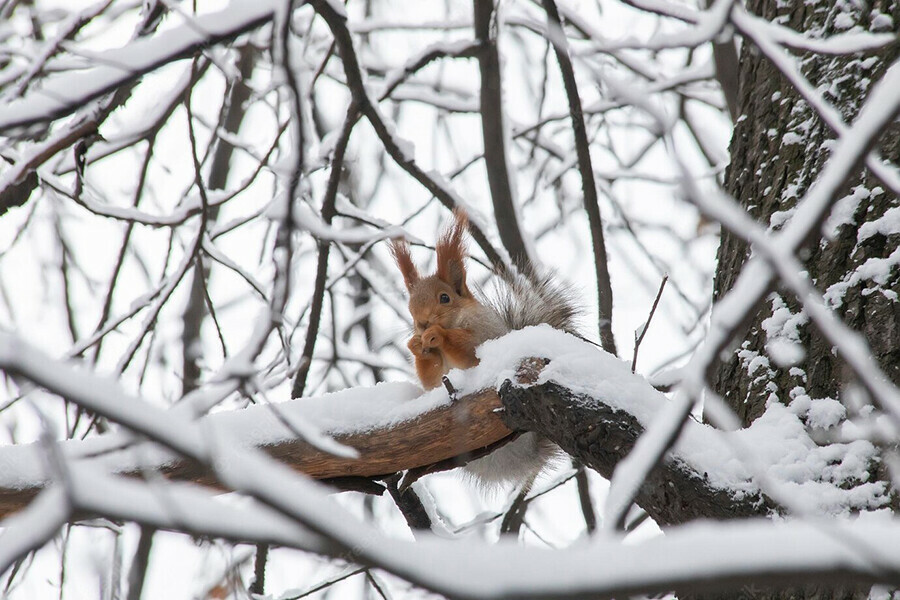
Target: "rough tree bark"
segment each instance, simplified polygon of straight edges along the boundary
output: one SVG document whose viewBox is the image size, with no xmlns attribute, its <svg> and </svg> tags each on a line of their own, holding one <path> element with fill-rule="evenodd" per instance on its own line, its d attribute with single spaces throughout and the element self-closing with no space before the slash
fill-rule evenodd
<svg viewBox="0 0 900 600">
<path fill-rule="evenodd" d="M 644 433 L 644 427 L 634 416 L 614 409 L 594 399 L 574 392 L 552 382 L 530 387 L 518 387 L 507 381 L 498 393 L 504 404 L 503 421 L 513 430 L 535 431 L 550 439 L 564 450 L 606 478 L 610 478 L 617 464 L 631 452 L 638 437 Z M 740 497 L 727 490 L 715 488 L 707 483 L 704 475 L 674 458 L 668 458 L 661 466 L 653 471 L 636 498 L 636 503 L 660 525 L 675 525 L 702 518 L 723 519 L 764 515 L 777 508 L 773 502 L 762 494 L 750 494 Z"/>
<path fill-rule="evenodd" d="M 740 74 L 740 111 L 730 148 L 732 162 L 726 174 L 726 188 L 757 220 L 776 228 L 815 180 L 830 151 L 828 142 L 835 136 L 779 71 L 748 42 L 742 47 Z M 846 184 L 846 198 L 835 207 L 843 221 L 830 238 L 809 246 L 803 258 L 817 287 L 829 297 L 847 323 L 864 333 L 881 367 L 895 383 L 900 383 L 900 278 L 895 263 L 887 280 L 874 281 L 858 275 L 857 268 L 871 258 L 887 259 L 896 248 L 900 236 L 876 234 L 858 243 L 859 225 L 876 220 L 899 202 L 896 196 L 867 171 Z M 774 308 L 784 305 L 796 316 L 799 307 L 789 294 L 776 292 L 756 317 L 742 344 L 718 370 L 716 388 L 748 425 L 760 415 L 771 395 L 788 404 L 792 391 L 799 387 L 813 398 L 837 398 L 847 381 L 839 358 L 831 352 L 831 346 L 812 327 L 799 324 L 800 340 L 807 353 L 794 367 L 779 367 L 774 360 L 750 364 L 758 356 L 767 356 L 767 343 L 776 324 L 769 320 Z M 801 54 L 804 75 L 841 111 L 846 122 L 852 122 L 871 87 L 900 53 L 895 44 L 880 54 L 835 57 Z M 874 17 L 879 12 L 891 14 L 896 32 L 900 19 L 900 3 L 876 2 L 864 10 L 841 2 L 814 5 L 790 5 L 771 0 L 752 0 L 747 7 L 766 19 L 781 22 L 803 32 L 836 33 L 834 14 L 852 15 L 860 26 L 870 28 L 885 21 Z M 729 232 L 723 232 L 714 294 L 717 298 L 731 288 L 749 254 L 748 246 Z M 900 154 L 900 125 L 883 135 L 880 147 L 883 158 L 897 165 Z"/>
<path fill-rule="evenodd" d="M 829 141 L 836 136 L 771 62 L 751 43 L 742 44 L 739 75 L 739 112 L 730 148 L 732 162 L 726 173 L 726 189 L 758 220 L 776 230 L 814 182 L 829 154 Z M 894 383 L 900 383 L 900 282 L 896 258 L 890 258 L 900 240 L 897 233 L 860 236 L 860 225 L 876 220 L 898 204 L 897 196 L 867 170 L 846 183 L 845 198 L 835 206 L 823 240 L 812 241 L 801 256 L 813 280 L 846 323 L 864 334 L 879 365 Z M 777 289 L 765 302 L 741 342 L 719 367 L 714 387 L 748 426 L 765 411 L 766 403 L 773 399 L 786 404 L 802 393 L 812 398 L 839 398 L 851 377 L 826 339 L 799 315 L 799 304 L 789 294 Z M 816 37 L 832 35 L 855 25 L 871 31 L 899 30 L 900 2 L 783 3 L 776 0 L 748 0 L 748 11 Z M 798 53 L 804 77 L 838 109 L 848 125 L 854 120 L 872 86 L 900 53 L 895 44 L 878 53 L 840 57 Z M 718 298 L 730 289 L 749 255 L 749 247 L 734 235 L 723 231 L 713 294 Z M 864 598 L 869 590 L 805 587 L 777 593 L 748 588 L 741 591 L 741 598 Z M 805 353 L 795 364 L 778 364 L 770 349 L 774 339 L 786 336 L 799 342 Z M 896 165 L 900 156 L 900 127 L 895 123 L 876 146 L 885 160 Z M 885 278 L 868 278 L 857 269 L 871 259 L 888 260 Z M 873 476 L 882 477 L 879 465 L 872 465 Z"/>
</svg>

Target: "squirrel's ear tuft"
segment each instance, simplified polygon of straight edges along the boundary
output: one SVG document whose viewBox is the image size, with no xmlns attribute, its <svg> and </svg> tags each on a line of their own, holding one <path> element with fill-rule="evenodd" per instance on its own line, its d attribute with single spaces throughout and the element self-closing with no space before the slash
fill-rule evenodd
<svg viewBox="0 0 900 600">
<path fill-rule="evenodd" d="M 413 287 L 419 280 L 419 273 L 414 263 L 411 258 L 409 245 L 404 239 L 396 238 L 391 241 L 391 252 L 402 274 L 407 290 L 411 292 Z"/>
<path fill-rule="evenodd" d="M 468 226 L 468 217 L 462 209 L 458 208 L 454 210 L 454 220 L 442 234 L 436 245 L 437 261 L 437 269 L 436 274 L 438 278 L 451 286 L 461 297 L 470 295 L 466 282 L 465 260 L 466 250 L 464 239 L 464 234 Z"/>
</svg>

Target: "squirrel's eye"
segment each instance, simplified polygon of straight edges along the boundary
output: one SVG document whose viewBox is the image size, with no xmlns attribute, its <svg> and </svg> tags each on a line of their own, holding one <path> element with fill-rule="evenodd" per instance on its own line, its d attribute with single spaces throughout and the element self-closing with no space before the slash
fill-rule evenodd
<svg viewBox="0 0 900 600">
<path fill-rule="evenodd" d="M 450 298 L 448 294 L 444 293 L 442 293 L 439 299 L 441 304 L 446 304 L 450 302 Z"/>
</svg>

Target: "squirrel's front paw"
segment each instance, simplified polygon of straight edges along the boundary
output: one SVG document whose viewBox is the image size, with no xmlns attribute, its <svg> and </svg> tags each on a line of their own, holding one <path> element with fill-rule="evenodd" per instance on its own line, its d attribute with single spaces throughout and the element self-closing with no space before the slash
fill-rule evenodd
<svg viewBox="0 0 900 600">
<path fill-rule="evenodd" d="M 422 345 L 425 349 L 440 348 L 444 343 L 443 329 L 438 326 L 431 326 L 422 333 L 421 338 Z"/>
<path fill-rule="evenodd" d="M 420 356 L 423 354 L 424 350 L 423 344 L 421 336 L 417 335 L 413 335 L 409 340 L 407 344 L 408 349 L 416 356 Z"/>
</svg>

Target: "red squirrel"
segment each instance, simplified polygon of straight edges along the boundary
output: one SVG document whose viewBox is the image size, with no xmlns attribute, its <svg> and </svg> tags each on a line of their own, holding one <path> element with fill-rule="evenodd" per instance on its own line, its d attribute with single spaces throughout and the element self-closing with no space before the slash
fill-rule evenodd
<svg viewBox="0 0 900 600">
<path fill-rule="evenodd" d="M 440 385 L 442 377 L 452 368 L 466 369 L 479 364 L 474 349 L 486 340 L 498 337 L 509 331 L 497 311 L 475 297 L 468 286 L 465 262 L 466 249 L 463 235 L 469 223 L 466 214 L 457 209 L 454 220 L 441 236 L 436 244 L 437 266 L 435 274 L 425 277 L 421 276 L 411 258 L 408 243 L 397 239 L 392 242 L 392 252 L 403 276 L 409 295 L 409 308 L 413 321 L 414 332 L 407 345 L 414 357 L 417 374 L 425 389 L 432 389 Z"/>
<path fill-rule="evenodd" d="M 402 240 L 392 240 L 391 249 L 409 293 L 409 305 L 414 331 L 407 344 L 414 357 L 416 372 L 423 387 L 428 391 L 440 385 L 443 377 L 453 368 L 466 369 L 477 365 L 476 348 L 486 341 L 527 326 L 545 324 L 577 335 L 575 323 L 578 312 L 569 290 L 549 276 L 530 277 L 514 274 L 497 275 L 498 291 L 490 301 L 471 288 L 467 282 L 465 233 L 468 227 L 467 214 L 457 208 L 452 222 L 445 228 L 436 245 L 436 272 L 423 277 L 412 260 L 408 243 Z M 519 481 L 527 488 L 552 455 L 558 451 L 555 445 L 533 433 L 528 433 L 487 456 L 468 464 L 465 469 L 483 483 Z"/>
</svg>

